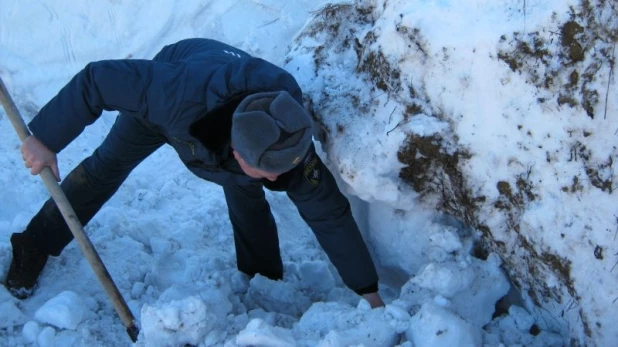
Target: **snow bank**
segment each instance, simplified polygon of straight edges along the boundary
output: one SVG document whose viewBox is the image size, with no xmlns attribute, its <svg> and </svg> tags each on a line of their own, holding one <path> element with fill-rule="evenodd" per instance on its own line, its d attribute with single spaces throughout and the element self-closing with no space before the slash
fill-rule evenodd
<svg viewBox="0 0 618 347">
<path fill-rule="evenodd" d="M 558 0 L 512 4 L 483 1 L 394 1 L 367 0 L 329 6 L 320 11 L 298 37 L 286 60 L 286 67 L 296 75 L 307 93 L 307 102 L 320 126 L 318 134 L 332 170 L 340 174 L 349 194 L 361 198 L 353 205 L 389 283 L 401 283 L 407 276 L 419 274 L 429 280 L 447 280 L 433 290 L 446 297 L 468 285 L 469 271 L 442 262 L 426 247 L 421 248 L 431 259 L 409 256 L 408 246 L 418 241 L 429 244 L 426 235 L 434 231 L 421 210 L 448 212 L 482 235 L 473 253 L 484 260 L 492 251 L 503 259 L 504 267 L 525 297 L 525 305 L 537 319 L 552 323 L 543 325 L 546 332 L 563 334 L 570 343 L 607 345 L 618 339 L 618 330 L 613 329 L 618 311 L 611 309 L 618 294 L 618 279 L 612 272 L 618 245 L 612 234 L 616 229 L 615 190 L 616 174 L 611 168 L 618 156 L 615 140 L 616 128 L 608 124 L 618 105 L 611 97 L 616 79 L 611 77 L 616 37 L 616 7 L 604 1 L 583 2 Z M 479 315 L 489 317 L 489 310 Z"/>
</svg>

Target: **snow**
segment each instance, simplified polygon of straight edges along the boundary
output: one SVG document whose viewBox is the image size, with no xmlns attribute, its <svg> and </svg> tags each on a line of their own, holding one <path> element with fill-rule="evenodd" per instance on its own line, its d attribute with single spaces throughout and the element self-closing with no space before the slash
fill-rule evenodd
<svg viewBox="0 0 618 347">
<path fill-rule="evenodd" d="M 26 342 L 32 343 L 36 342 L 41 330 L 39 324 L 34 321 L 30 321 L 25 324 L 24 324 L 22 333 L 24 338 L 25 338 Z"/>
<path fill-rule="evenodd" d="M 423 304 L 421 309 L 411 320 L 410 328 L 406 332 L 408 339 L 414 342 L 414 346 L 418 347 L 435 346 L 454 346 L 458 347 L 471 346 L 477 346 L 481 344 L 481 337 L 480 332 L 469 323 L 447 310 L 437 305 L 428 302 Z"/>
<path fill-rule="evenodd" d="M 285 67 L 329 117 L 323 121 L 332 130 L 340 126 L 344 131 L 317 147 L 352 204 L 355 216 L 379 268 L 381 293 L 387 307 L 370 310 L 368 303 L 348 289 L 285 194 L 266 192 L 279 229 L 285 276 L 282 282 L 257 276 L 250 280 L 236 270 L 232 230 L 221 188 L 190 175 L 171 148 L 162 148 L 138 166 L 120 189 L 85 229 L 142 329 L 136 346 L 322 346 L 561 346 L 580 337 L 568 328 L 578 326 L 581 309 L 596 314 L 592 327 L 599 346 L 608 346 L 617 337 L 615 299 L 618 295 L 616 275 L 616 198 L 585 183 L 574 195 L 560 189 L 574 186 L 573 177 L 586 177 L 584 162 L 567 160 L 575 143 L 586 143 L 592 162 L 615 158 L 615 119 L 618 99 L 609 96 L 607 119 L 581 117 L 581 110 L 538 100 L 552 97 L 552 92 L 530 86 L 524 73 L 513 73 L 505 63 L 495 57 L 500 36 L 516 31 L 531 32 L 567 16 L 565 9 L 576 0 L 528 0 L 525 17 L 519 1 L 465 0 L 359 1 L 358 6 L 377 4 L 373 23 L 342 22 L 363 38 L 371 29 L 379 34 L 372 47 L 380 47 L 389 60 L 400 62 L 401 78 L 418 90 L 421 113 L 404 120 L 405 101 L 370 87 L 356 72 L 357 56 L 334 45 L 342 54 L 330 54 L 319 67 L 312 55 L 324 38 L 298 35 L 326 1 L 295 0 L 185 1 L 114 0 L 93 2 L 0 0 L 0 74 L 27 122 L 78 71 L 90 61 L 120 58 L 150 58 L 163 46 L 188 37 L 216 38 Z M 502 180 L 516 186 L 514 173 L 525 173 L 532 165 L 538 200 L 521 213 L 522 228 L 531 238 L 536 230 L 544 242 L 532 245 L 540 251 L 551 250 L 571 260 L 574 279 L 582 301 L 561 302 L 564 317 L 545 313 L 524 297 L 525 307 L 511 306 L 505 314 L 493 318 L 495 303 L 512 289 L 499 256 L 491 253 L 485 261 L 471 256 L 476 233 L 457 221 L 434 211 L 435 197 L 421 196 L 400 179 L 397 152 L 409 133 L 425 136 L 444 133 L 454 128 L 460 145 L 475 155 L 465 163 L 473 191 L 486 196 L 489 205 L 500 198 L 495 182 Z M 0 286 L 0 346 L 127 346 L 132 345 L 118 316 L 76 244 L 71 243 L 58 258 L 50 258 L 33 297 L 20 301 Z M 0 112 L 0 278 L 6 277 L 11 257 L 10 234 L 22 231 L 49 195 L 42 182 L 25 170 L 19 151 L 20 144 L 4 112 Z M 58 155 L 61 177 L 98 147 L 114 120 L 115 114 L 108 112 Z M 484 209 L 481 216 L 488 226 L 506 226 L 505 217 Z M 419 29 L 414 50 L 397 30 L 402 27 Z M 346 95 L 357 95 L 366 113 L 358 113 Z M 558 277 L 546 276 L 547 285 L 561 291 Z M 603 66 L 598 75 L 607 87 L 609 69 Z M 602 261 L 592 255 L 597 244 L 605 250 Z M 496 239 L 508 244 L 511 234 L 495 232 Z M 601 175 L 615 177 L 610 165 Z"/>
<path fill-rule="evenodd" d="M 247 325 L 238 335 L 235 341 L 239 346 L 261 346 L 259 345 L 278 347 L 291 347 L 295 345 L 294 339 L 290 331 L 285 329 L 271 326 L 267 323 L 260 319 L 252 319 Z"/>
<path fill-rule="evenodd" d="M 180 345 L 191 344 L 196 345 L 203 341 L 206 333 L 212 331 L 216 323 L 217 317 L 210 313 L 205 303 L 198 297 L 188 297 L 179 301 L 172 301 L 168 303 L 159 303 L 153 306 L 145 305 L 142 307 L 141 316 L 144 323 L 142 327 L 145 340 L 150 341 L 152 346 Z"/>
<path fill-rule="evenodd" d="M 26 323 L 28 319 L 21 311 L 17 306 L 15 302 L 5 301 L 0 306 L 0 317 L 1 319 L 0 328 L 7 328 L 17 326 Z"/>
<path fill-rule="evenodd" d="M 75 330 L 88 313 L 81 298 L 75 293 L 71 291 L 62 292 L 45 303 L 35 312 L 35 318 L 40 322 L 48 324 L 61 329 L 66 329 Z"/>
<path fill-rule="evenodd" d="M 302 345 L 329 346 L 365 345 L 372 346 L 393 346 L 399 341 L 399 335 L 385 315 L 385 308 L 371 310 L 369 305 L 360 303 L 356 308 L 348 305 L 334 302 L 315 303 L 301 318 L 296 328 L 307 341 Z"/>
</svg>

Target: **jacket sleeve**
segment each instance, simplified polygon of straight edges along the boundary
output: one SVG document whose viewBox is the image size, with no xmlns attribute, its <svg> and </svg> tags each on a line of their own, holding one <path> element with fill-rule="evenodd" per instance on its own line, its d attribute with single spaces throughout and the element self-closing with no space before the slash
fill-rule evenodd
<svg viewBox="0 0 618 347">
<path fill-rule="evenodd" d="M 293 183 L 287 191 L 289 197 L 297 207 L 301 216 L 311 228 L 321 246 L 338 271 L 344 282 L 349 288 L 360 294 L 372 293 L 378 290 L 378 276 L 369 252 L 351 212 L 349 201 L 340 191 L 333 176 L 312 148 L 309 155 L 300 166 L 294 169 Z"/>
<path fill-rule="evenodd" d="M 147 118 L 154 123 L 166 122 L 173 117 L 184 91 L 182 66 L 147 60 L 108 60 L 90 63 L 81 71 L 44 106 L 28 125 L 32 133 L 51 150 L 57 153 L 63 149 L 100 116 L 103 110 L 116 110 L 125 114 L 142 118 Z"/>
</svg>

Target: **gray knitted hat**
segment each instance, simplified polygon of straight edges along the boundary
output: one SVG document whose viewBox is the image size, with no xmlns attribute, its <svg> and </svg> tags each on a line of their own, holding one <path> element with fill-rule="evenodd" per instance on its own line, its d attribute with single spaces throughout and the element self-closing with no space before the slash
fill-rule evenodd
<svg viewBox="0 0 618 347">
<path fill-rule="evenodd" d="M 304 157 L 312 142 L 312 121 L 306 110 L 291 95 L 284 91 L 262 92 L 247 96 L 238 106 L 233 115 L 231 135 L 233 147 L 248 164 L 259 169 L 272 173 L 284 173 L 295 167 Z"/>
</svg>

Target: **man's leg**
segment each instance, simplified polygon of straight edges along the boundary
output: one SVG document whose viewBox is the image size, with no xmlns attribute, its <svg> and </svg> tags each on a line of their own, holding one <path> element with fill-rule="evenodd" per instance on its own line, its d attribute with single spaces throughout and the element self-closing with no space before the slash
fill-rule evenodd
<svg viewBox="0 0 618 347">
<path fill-rule="evenodd" d="M 76 214 L 82 225 L 86 225 L 102 206 L 113 195 L 135 167 L 158 148 L 165 143 L 165 137 L 152 125 L 131 117 L 119 115 L 106 138 L 93 154 L 80 163 L 63 181 L 61 185 Z M 36 216 L 32 219 L 25 232 L 33 237 L 39 248 L 49 254 L 58 256 L 62 249 L 74 238 L 56 205 L 53 199 L 49 199 Z"/>
<path fill-rule="evenodd" d="M 78 165 L 63 181 L 61 186 L 82 225 L 86 225 L 102 206 L 113 195 L 135 167 L 144 159 L 165 143 L 165 138 L 156 127 L 137 119 L 119 115 L 105 140 L 93 154 Z M 10 238 L 13 245 L 13 259 L 7 278 L 7 287 L 12 290 L 22 288 L 30 290 L 34 285 L 47 260 L 47 255 L 57 256 L 74 237 L 63 218 L 54 201 L 50 198 L 33 218 L 23 233 L 14 235 Z"/>
<path fill-rule="evenodd" d="M 275 280 L 283 278 L 283 267 L 280 254 L 279 243 L 276 225 L 262 187 L 257 186 L 237 186 L 223 187 L 228 207 L 229 215 L 233 227 L 237 262 L 237 266 L 240 271 L 252 276 L 257 273 Z"/>
</svg>

